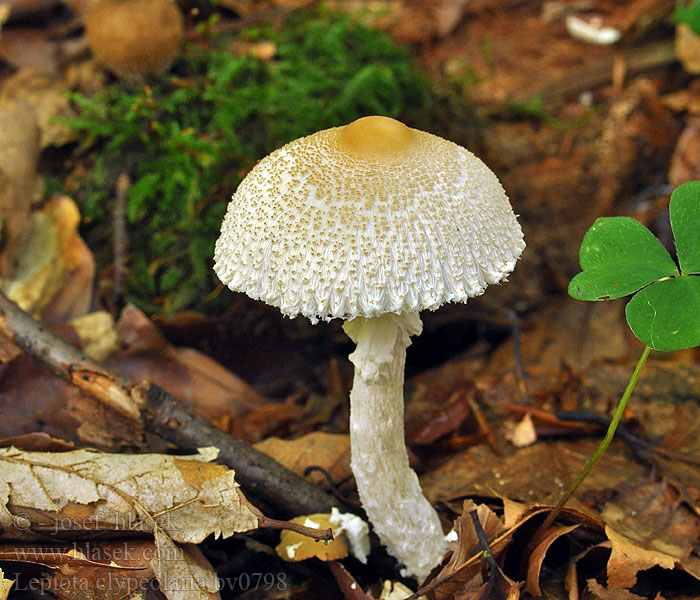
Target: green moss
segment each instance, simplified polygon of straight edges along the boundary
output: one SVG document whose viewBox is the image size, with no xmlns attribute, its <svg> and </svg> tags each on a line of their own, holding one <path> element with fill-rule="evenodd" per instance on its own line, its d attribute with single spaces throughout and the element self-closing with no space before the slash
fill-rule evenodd
<svg viewBox="0 0 700 600">
<path fill-rule="evenodd" d="M 135 89 L 116 82 L 93 97 L 72 96 L 80 115 L 69 122 L 84 141 L 79 152 L 91 162 L 88 177 L 61 183 L 79 199 L 86 223 L 85 234 L 103 267 L 111 262 L 109 241 L 114 183 L 119 172 L 128 171 L 132 182 L 127 204 L 130 250 L 124 298 L 151 312 L 171 313 L 187 308 L 216 311 L 216 280 L 210 269 L 213 248 L 228 201 L 240 179 L 260 158 L 288 141 L 324 128 L 344 124 L 366 114 L 389 115 L 423 128 L 435 96 L 424 73 L 417 69 L 407 50 L 395 44 L 388 36 L 344 18 L 331 17 L 320 11 L 290 18 L 281 29 L 257 28 L 241 32 L 238 36 L 213 40 L 209 49 L 188 45 L 170 73 Z M 232 52 L 234 42 L 269 40 L 276 45 L 276 56 L 270 62 Z"/>
</svg>

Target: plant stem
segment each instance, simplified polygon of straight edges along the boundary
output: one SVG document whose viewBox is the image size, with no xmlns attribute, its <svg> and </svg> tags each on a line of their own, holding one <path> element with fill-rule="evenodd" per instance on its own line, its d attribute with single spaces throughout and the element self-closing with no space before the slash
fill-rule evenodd
<svg viewBox="0 0 700 600">
<path fill-rule="evenodd" d="M 553 523 L 571 496 L 585 479 L 598 460 L 605 452 L 613 439 L 616 429 L 619 423 L 645 363 L 651 350 L 650 346 L 645 346 L 644 350 L 627 385 L 609 425 L 605 436 L 594 453 L 588 460 L 581 472 L 540 527 L 538 531 L 543 532 Z"/>
</svg>

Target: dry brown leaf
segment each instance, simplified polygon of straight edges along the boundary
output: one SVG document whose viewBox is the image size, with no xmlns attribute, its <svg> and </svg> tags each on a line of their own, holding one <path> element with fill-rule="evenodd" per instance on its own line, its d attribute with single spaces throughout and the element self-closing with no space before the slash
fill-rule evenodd
<svg viewBox="0 0 700 600">
<path fill-rule="evenodd" d="M 289 521 L 315 529 L 333 529 L 334 539 L 328 542 L 318 542 L 312 538 L 297 532 L 288 530 L 282 530 L 280 538 L 280 542 L 275 550 L 282 559 L 289 562 L 303 561 L 313 557 L 318 558 L 323 561 L 334 561 L 347 557 L 349 553 L 348 547 L 344 537 L 338 536 L 334 527 L 330 520 L 331 514 L 313 514 L 297 516 Z"/>
<path fill-rule="evenodd" d="M 154 532 L 158 550 L 153 557 L 151 565 L 159 582 L 159 588 L 168 600 L 216 600 L 220 598 L 218 591 L 219 587 L 219 582 L 216 574 L 198 548 L 192 544 L 186 544 L 181 547 L 174 544 L 171 538 L 161 528 L 157 527 Z"/>
<path fill-rule="evenodd" d="M 211 463 L 218 453 L 215 448 L 203 449 L 198 455 L 183 457 L 153 454 L 133 455 L 106 454 L 88 450 L 80 450 L 58 453 L 22 452 L 14 448 L 0 449 L 0 499 L 7 509 L 0 513 L 3 539 L 36 540 L 50 534 L 123 530 L 149 532 L 157 530 L 179 542 L 199 543 L 209 535 L 228 537 L 237 532 L 252 530 L 258 527 L 258 516 L 242 494 L 234 478 L 234 473 L 223 466 Z"/>
<path fill-rule="evenodd" d="M 478 586 L 469 583 L 464 589 L 457 592 L 454 596 L 454 600 L 493 600 L 497 598 L 499 600 L 519 600 L 522 583 L 518 583 L 508 578 L 500 567 L 497 567 L 497 572 L 490 575 L 489 580 Z"/>
<path fill-rule="evenodd" d="M 0 257 L 0 275 L 8 275 L 18 250 L 17 246 L 19 238 L 27 220 L 34 193 L 35 174 L 39 153 L 40 132 L 35 112 L 32 108 L 19 101 L 4 100 L 0 102 L 0 129 L 3 133 L 0 139 L 0 222 L 2 228 L 2 243 L 3 251 Z"/>
<path fill-rule="evenodd" d="M 589 579 L 587 582 L 587 590 L 592 597 L 599 600 L 644 600 L 645 596 L 641 596 L 622 589 L 616 589 L 606 588 L 600 584 L 594 579 Z"/>
<path fill-rule="evenodd" d="M 429 445 L 448 435 L 459 433 L 465 424 L 471 422 L 473 429 L 475 420 L 469 402 L 474 400 L 474 389 L 471 384 L 452 393 L 445 402 L 436 401 L 431 409 L 418 412 L 412 406 L 410 412 L 411 416 L 405 420 L 406 440 L 408 445 Z M 416 403 L 416 392 L 411 395 L 411 403 Z M 436 400 L 432 393 L 431 399 Z"/>
<path fill-rule="evenodd" d="M 640 480 L 633 479 L 617 487 L 614 499 L 607 502 L 603 508 L 601 515 L 608 525 L 631 541 L 647 549 L 665 553 L 680 561 L 690 556 L 696 548 L 700 539 L 700 518 L 690 510 L 682 500 L 677 490 L 666 480 L 655 481 L 645 478 Z"/>
<path fill-rule="evenodd" d="M 350 464 L 350 445 L 349 434 L 333 434 L 321 432 L 314 432 L 294 440 L 284 440 L 273 437 L 253 445 L 256 449 L 267 454 L 298 475 L 304 476 L 304 471 L 309 467 L 316 466 L 320 467 L 328 473 L 334 482 L 340 481 L 351 475 Z M 323 474 L 318 472 L 312 472 L 307 477 L 310 481 L 318 485 L 326 486 L 329 482 Z"/>
<path fill-rule="evenodd" d="M 626 339 L 627 326 L 625 322 L 623 306 L 613 303 L 597 303 L 571 302 L 568 298 L 554 303 L 541 312 L 532 326 L 524 330 L 521 342 L 521 354 L 523 366 L 529 376 L 528 385 L 532 394 L 542 389 L 556 384 L 559 376 L 558 368 L 563 360 L 577 372 L 585 371 L 592 363 L 607 360 L 619 360 L 629 354 L 629 345 Z M 512 339 L 498 349 L 491 357 L 490 373 L 497 375 L 515 371 L 515 355 Z"/>
<path fill-rule="evenodd" d="M 73 130 L 65 124 L 58 121 L 58 118 L 64 118 L 73 116 L 74 112 L 70 104 L 66 87 L 58 80 L 50 78 L 35 69 L 30 68 L 21 70 L 6 79 L 0 89 L 0 97 L 9 100 L 14 100 L 24 103 L 33 108 L 41 134 L 40 146 L 43 150 L 49 146 L 61 146 L 74 140 Z"/>
<path fill-rule="evenodd" d="M 195 349 L 170 345 L 147 316 L 132 305 L 126 305 L 117 323 L 117 331 L 125 348 L 108 362 L 133 381 L 149 380 L 191 405 L 201 415 L 214 423 L 226 418 L 234 419 L 256 408 L 268 404 L 269 400 L 257 392 L 244 381 L 219 363 Z"/>
<path fill-rule="evenodd" d="M 72 200 L 65 196 L 55 196 L 43 208 L 31 215 L 20 240 L 17 265 L 11 276 L 5 279 L 0 286 L 4 293 L 26 311 L 37 315 L 45 311 L 51 312 L 49 306 L 57 295 L 67 288 L 71 290 L 67 297 L 60 298 L 61 310 L 52 317 L 75 317 L 86 313 L 90 305 L 94 264 L 91 256 L 77 230 L 80 219 L 78 208 Z M 76 289 L 74 281 L 80 282 Z"/>
<path fill-rule="evenodd" d="M 688 73 L 695 74 L 700 73 L 700 40 L 688 25 L 684 23 L 678 23 L 676 26 L 675 49 L 676 56 Z"/>
<path fill-rule="evenodd" d="M 89 589 L 100 590 L 102 600 L 117 600 L 147 584 L 155 576 L 149 562 L 158 550 L 153 540 L 126 540 L 93 541 L 68 544 L 57 544 L 53 543 L 49 546 L 40 544 L 0 545 L 0 560 L 10 562 L 19 562 L 40 565 L 53 569 L 53 573 L 48 580 L 42 582 L 42 587 L 62 599 L 73 600 L 80 597 L 80 592 Z"/>
<path fill-rule="evenodd" d="M 155 541 L 135 540 L 131 539 L 67 544 L 53 544 L 49 546 L 34 544 L 0 546 L 0 560 L 11 562 L 17 561 L 46 566 L 54 571 L 47 581 L 42 581 L 42 587 L 62 600 L 81 600 L 85 599 L 116 600 L 135 597 L 130 594 L 152 587 L 150 583 L 154 578 L 158 580 L 158 589 L 170 600 L 215 600 L 219 599 L 217 575 L 195 544 L 184 544 L 181 548 L 159 529 L 155 529 Z"/>
<path fill-rule="evenodd" d="M 2 27 L 9 17 L 11 12 L 11 8 L 8 3 L 4 2 L 0 2 L 0 32 L 2 31 Z M 0 36 L 1 37 L 1 32 Z"/>
<path fill-rule="evenodd" d="M 542 595 L 539 582 L 542 565 L 547 552 L 552 544 L 558 539 L 576 529 L 579 525 L 570 525 L 572 526 L 551 527 L 535 547 L 528 558 L 528 565 L 526 585 L 526 590 L 536 598 Z"/>
<path fill-rule="evenodd" d="M 413 595 L 413 591 L 409 588 L 400 582 L 395 581 L 385 580 L 383 583 L 381 594 L 378 600 L 403 600 Z M 419 596 L 416 600 L 426 600 L 426 596 Z"/>
<path fill-rule="evenodd" d="M 403 43 L 420 43 L 436 37 L 443 38 L 453 31 L 464 15 L 469 0 L 435 0 L 427 3 L 413 0 L 332 0 L 326 3 L 332 10 L 348 14 L 371 27 L 384 29 L 393 37 Z"/>
<path fill-rule="evenodd" d="M 328 566 L 336 581 L 342 593 L 345 600 L 374 600 L 374 597 L 366 594 L 350 572 L 345 568 L 341 562 L 337 561 L 331 561 Z"/>
<path fill-rule="evenodd" d="M 251 444 L 257 443 L 278 433 L 291 425 L 298 424 L 304 416 L 308 416 L 312 411 L 306 412 L 304 407 L 299 403 L 297 398 L 292 396 L 280 402 L 266 404 L 250 411 L 234 420 L 227 418 L 214 421 L 220 428 L 241 439 Z M 325 398 L 311 394 L 307 407 L 317 398 L 316 407 L 326 407 Z"/>
<path fill-rule="evenodd" d="M 2 569 L 0 569 L 0 600 L 5 600 L 7 599 L 13 585 L 14 581 L 6 578 L 4 573 Z"/>
<path fill-rule="evenodd" d="M 64 284 L 58 290 L 49 303 L 42 310 L 40 316 L 43 322 L 47 324 L 61 323 L 67 320 L 83 316 L 90 310 L 92 303 L 92 293 L 94 285 L 95 263 L 92 251 L 77 233 L 70 237 L 65 248 L 65 273 Z"/>
<path fill-rule="evenodd" d="M 510 541 L 512 530 L 506 531 L 503 524 L 496 514 L 486 505 L 476 505 L 472 500 L 466 500 L 463 505 L 463 514 L 455 520 L 454 527 L 458 537 L 457 542 L 451 542 L 452 555 L 449 561 L 435 577 L 418 591 L 423 594 L 430 592 L 431 598 L 438 600 L 447 599 L 476 575 L 480 571 L 482 562 L 481 547 L 470 514 L 472 510 L 476 509 L 480 523 L 489 542 L 490 548 L 494 557 L 498 557 Z"/>
<path fill-rule="evenodd" d="M 503 503 L 504 511 L 503 519 L 505 528 L 509 529 L 514 526 L 523 519 L 527 512 L 531 510 L 526 504 L 514 501 L 504 497 L 500 497 Z"/>
<path fill-rule="evenodd" d="M 96 311 L 70 320 L 67 325 L 73 328 L 78 338 L 78 346 L 91 359 L 101 362 L 116 352 L 119 348 L 119 339 L 116 329 L 114 320 L 111 314 L 105 311 Z"/>
<path fill-rule="evenodd" d="M 610 555 L 610 542 L 606 541 L 602 543 L 594 546 L 590 546 L 569 560 L 565 576 L 564 583 L 568 596 L 568 600 L 580 600 L 581 596 L 580 589 L 585 585 L 585 578 L 590 576 L 591 573 L 602 573 Z"/>
<path fill-rule="evenodd" d="M 228 537 L 234 533 L 258 528 L 258 513 L 241 494 L 230 470 L 210 462 L 218 452 L 215 448 L 202 449 L 199 455 L 184 457 L 151 454 L 143 455 L 111 455 L 85 450 L 57 453 L 22 452 L 14 448 L 0 449 L 0 494 L 6 510 L 0 516 L 6 539 L 44 539 L 48 536 L 94 535 L 115 530 L 151 532 L 156 543 L 146 562 L 159 581 L 159 588 L 169 600 L 215 600 L 219 598 L 217 577 L 206 560 L 194 545 L 209 535 Z M 52 582 L 64 589 L 66 576 L 74 580 L 85 557 L 83 552 L 72 551 L 74 558 L 61 566 L 59 580 Z M 97 576 L 93 571 L 83 571 L 83 576 Z M 59 597 L 71 600 L 76 597 L 68 593 Z M 150 579 L 150 570 L 139 575 Z M 107 569 L 115 567 L 110 559 Z M 136 583 L 128 578 L 123 584 Z M 182 548 L 174 540 L 185 543 Z"/>
<path fill-rule="evenodd" d="M 663 96 L 662 100 L 666 106 L 675 112 L 687 112 L 689 115 L 696 116 L 700 113 L 700 80 L 694 79 L 684 88 L 670 93 Z M 675 186 L 674 180 L 670 180 L 670 183 Z"/>
<path fill-rule="evenodd" d="M 143 428 L 132 419 L 105 405 L 52 373 L 45 367 L 25 354 L 19 354 L 6 363 L 5 368 L 0 374 L 0 407 L 3 417 L 0 421 L 0 437 L 13 437 L 28 431 L 41 431 L 53 436 L 107 450 L 116 451 L 128 447 L 145 449 Z"/>
<path fill-rule="evenodd" d="M 48 36 L 46 27 L 24 27 L 14 27 L 6 29 L 0 39 L 0 58 L 16 69 L 35 69 L 51 77 L 56 77 L 58 73 L 58 46 L 57 41 Z"/>
<path fill-rule="evenodd" d="M 612 544 L 612 551 L 608 564 L 608 585 L 613 588 L 629 588 L 635 584 L 637 572 L 657 565 L 667 569 L 681 569 L 696 579 L 700 579 L 700 561 L 695 555 L 700 537 L 700 518 L 683 502 L 676 488 L 666 480 L 633 479 L 617 488 L 615 498 L 604 505 L 602 516 L 607 524 L 606 532 Z"/>
<path fill-rule="evenodd" d="M 612 551 L 607 567 L 608 585 L 613 588 L 629 589 L 637 583 L 637 572 L 657 566 L 670 570 L 675 568 L 676 562 L 675 558 L 663 552 L 643 548 L 639 545 L 634 543 L 611 527 L 606 525 L 605 532 L 612 545 Z"/>
<path fill-rule="evenodd" d="M 698 179 L 700 176 L 700 122 L 696 119 L 689 119 L 679 137 L 672 156 L 669 171 L 669 182 L 674 188 L 684 182 Z"/>
<path fill-rule="evenodd" d="M 506 497 L 530 505 L 555 505 L 567 487 L 579 473 L 588 458 L 598 446 L 598 439 L 582 439 L 572 442 L 541 442 L 518 450 L 507 456 L 498 456 L 484 446 L 473 447 L 454 455 L 438 468 L 420 477 L 421 485 L 431 503 L 450 502 L 472 496 Z M 584 503 L 590 493 L 613 488 L 623 480 L 642 473 L 645 468 L 627 454 L 624 444 L 614 440 L 610 447 L 567 505 L 588 515 L 592 519 L 601 522 L 596 509 Z"/>
</svg>

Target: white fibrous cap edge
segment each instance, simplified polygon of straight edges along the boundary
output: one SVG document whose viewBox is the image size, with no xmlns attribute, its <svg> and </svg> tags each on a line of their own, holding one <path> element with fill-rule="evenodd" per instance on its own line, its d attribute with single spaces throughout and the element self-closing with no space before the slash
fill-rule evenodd
<svg viewBox="0 0 700 600">
<path fill-rule="evenodd" d="M 215 249 L 215 272 L 226 286 L 279 308 L 287 317 L 302 315 L 312 320 L 339 318 L 348 319 L 436 309 L 447 302 L 463 302 L 484 292 L 488 284 L 500 282 L 512 271 L 525 246 L 521 230 L 502 186 L 484 163 L 467 150 L 451 142 L 382 117 L 369 117 L 344 127 L 325 130 L 287 144 L 259 162 L 244 179 L 230 202 Z M 397 129 L 366 143 L 356 130 L 356 124 L 373 119 L 380 120 L 379 126 Z M 377 121 L 370 121 L 370 134 Z"/>
</svg>

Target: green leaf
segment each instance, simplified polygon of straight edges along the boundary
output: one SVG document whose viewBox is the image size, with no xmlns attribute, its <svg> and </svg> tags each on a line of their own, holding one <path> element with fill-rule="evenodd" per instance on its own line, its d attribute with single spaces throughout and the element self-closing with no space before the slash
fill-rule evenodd
<svg viewBox="0 0 700 600">
<path fill-rule="evenodd" d="M 574 277 L 569 284 L 568 291 L 569 295 L 577 300 L 595 301 L 615 299 L 627 296 L 654 282 L 669 275 L 654 265 L 616 262 L 587 269 Z"/>
<path fill-rule="evenodd" d="M 669 211 L 671 224 L 682 274 L 686 275 L 700 272 L 700 181 L 692 181 L 678 186 L 671 196 Z"/>
<path fill-rule="evenodd" d="M 631 299 L 626 308 L 627 321 L 634 334 L 644 343 L 656 350 L 673 351 L 693 347 L 700 345 L 700 276 L 682 276 L 657 282 L 640 291 Z"/>
<path fill-rule="evenodd" d="M 569 294 L 575 298 L 585 300 L 601 300 L 619 298 L 630 294 L 659 279 L 679 274 L 677 267 L 666 250 L 647 228 L 637 221 L 628 217 L 598 218 L 583 238 L 580 251 L 580 262 L 583 272 L 574 277 L 569 286 Z"/>
</svg>

